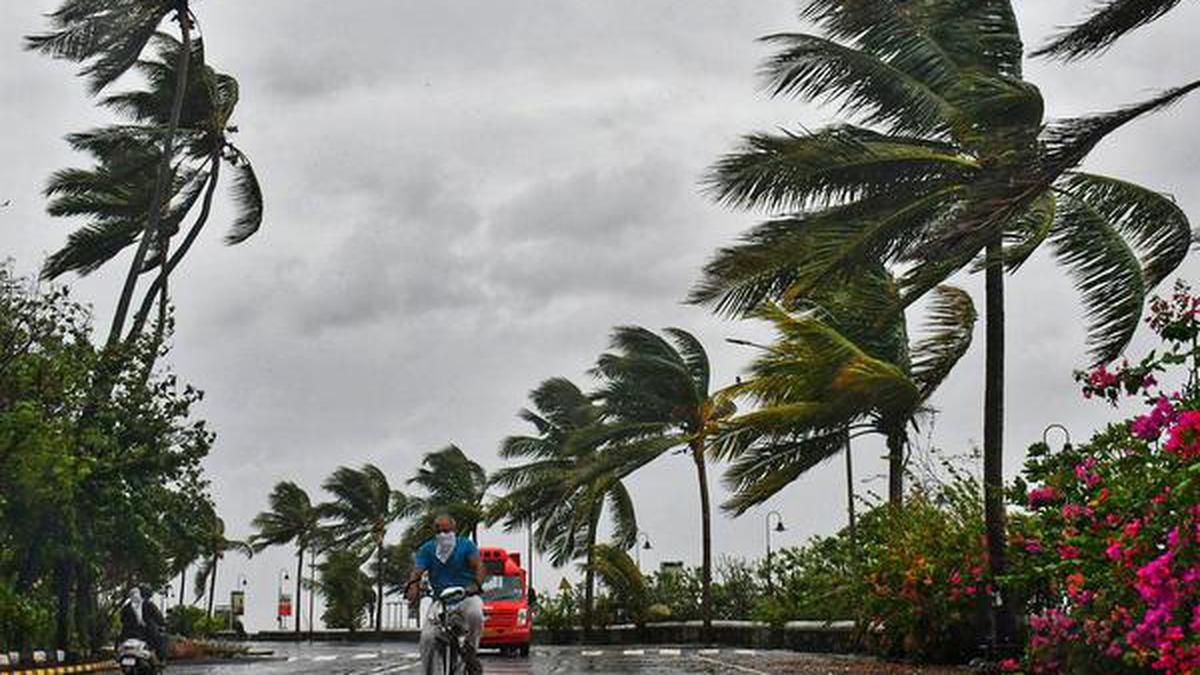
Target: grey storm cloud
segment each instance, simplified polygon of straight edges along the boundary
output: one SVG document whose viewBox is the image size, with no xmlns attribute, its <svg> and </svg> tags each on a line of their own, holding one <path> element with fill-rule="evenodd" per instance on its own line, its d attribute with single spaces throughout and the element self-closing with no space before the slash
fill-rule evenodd
<svg viewBox="0 0 1200 675">
<path fill-rule="evenodd" d="M 220 508 L 233 535 L 244 535 L 275 481 L 292 479 L 319 496 L 321 481 L 339 465 L 375 461 L 401 486 L 425 453 L 453 441 L 494 469 L 500 438 L 524 430 L 515 415 L 539 380 L 562 374 L 591 387 L 588 373 L 614 325 L 681 326 L 698 334 L 712 353 L 716 385 L 733 381 L 752 355 L 724 338 L 768 339 L 759 324 L 727 321 L 681 302 L 709 255 L 767 214 L 730 212 L 711 203 L 699 187 L 706 168 L 747 132 L 823 124 L 838 118 L 836 109 L 766 99 L 755 78 L 765 33 L 802 30 L 793 0 L 528 1 L 392 2 L 385 0 L 205 0 L 195 3 L 211 63 L 241 80 L 238 142 L 254 161 L 268 201 L 264 229 L 246 244 L 228 249 L 213 235 L 198 244 L 173 282 L 178 322 L 171 362 L 180 375 L 208 392 L 200 411 L 220 436 L 207 465 Z M 0 239 L 20 272 L 33 273 L 75 225 L 46 217 L 40 191 L 52 170 L 81 163 L 61 139 L 64 134 L 104 122 L 67 66 L 20 50 L 20 36 L 40 30 L 54 0 L 0 2 L 0 202 Z M 1117 413 L 1079 401 L 1070 373 L 1085 362 L 1083 320 L 1070 280 L 1047 256 L 1038 256 L 1009 282 L 1008 471 L 1017 472 L 1024 449 L 1051 422 L 1065 423 L 1080 437 Z M 1119 44 L 1101 59 L 1072 65 L 1031 61 L 1025 75 L 1043 89 L 1051 118 L 1112 109 L 1200 75 L 1190 28 L 1200 23 L 1200 5 L 1189 4 Z M 1160 115 L 1137 122 L 1097 149 L 1087 166 L 1172 193 L 1193 217 L 1199 217 L 1200 142 L 1194 140 L 1200 101 L 1190 100 Z M 718 555 L 758 555 L 763 544 L 758 520 L 768 508 L 782 511 L 790 529 L 777 543 L 791 546 L 844 523 L 844 476 L 837 462 L 817 468 L 747 520 L 715 519 Z M 667 458 L 630 481 L 642 527 L 655 541 L 645 563 L 700 558 L 694 479 L 684 458 Z M 962 455 L 980 438 L 982 350 L 980 342 L 933 400 L 940 412 L 922 451 L 932 445 Z M 225 568 L 250 576 L 250 626 L 269 626 L 275 570 L 290 563 L 288 550 L 270 550 L 248 562 L 232 558 Z M 1015 0 L 1029 46 L 1086 10 L 1091 0 Z M 94 302 L 98 326 L 106 323 L 123 270 L 113 268 L 72 283 L 74 296 Z M 864 440 L 855 452 L 861 491 L 882 490 L 883 448 Z M 548 587 L 574 570 L 539 570 L 539 585 Z M 521 533 L 487 532 L 488 541 L 520 546 Z M 229 221 L 228 207 L 217 206 L 213 229 Z M 956 279 L 980 299 L 978 277 Z M 726 495 L 714 471 L 715 500 Z M 1194 258 L 1181 273 L 1195 275 Z"/>
</svg>

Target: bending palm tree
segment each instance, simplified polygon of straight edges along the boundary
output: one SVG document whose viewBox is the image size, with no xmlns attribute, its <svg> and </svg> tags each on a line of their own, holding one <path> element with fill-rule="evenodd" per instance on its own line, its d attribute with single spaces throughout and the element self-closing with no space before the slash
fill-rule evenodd
<svg viewBox="0 0 1200 675">
<path fill-rule="evenodd" d="M 673 450 L 688 452 L 694 462 L 699 490 L 702 533 L 702 610 L 705 634 L 710 631 L 712 618 L 711 589 L 712 565 L 711 512 L 706 459 L 710 440 L 720 421 L 736 411 L 730 401 L 713 395 L 710 391 L 709 361 L 704 348 L 693 335 L 676 327 L 665 330 L 670 339 L 665 339 L 644 328 L 629 326 L 615 329 L 610 342 L 614 351 L 600 356 L 594 371 L 603 380 L 597 396 L 603 403 L 605 417 L 625 426 L 621 433 L 627 437 L 596 463 L 599 471 L 615 470 L 621 478 Z"/>
<path fill-rule="evenodd" d="M 824 35 L 786 34 L 765 38 L 784 49 L 764 67 L 774 93 L 812 100 L 839 100 L 865 126 L 839 125 L 815 131 L 750 136 L 744 148 L 718 162 L 710 180 L 717 199 L 732 205 L 792 212 L 753 229 L 738 245 L 719 251 L 690 298 L 730 314 L 748 314 L 769 298 L 789 309 L 824 285 L 852 278 L 860 266 L 876 261 L 904 265 L 902 304 L 913 302 L 963 268 L 983 269 L 986 277 L 986 365 L 984 419 L 984 478 L 990 566 L 994 576 L 1004 573 L 1003 449 L 1004 269 L 1015 270 L 1046 241 L 1070 271 L 1084 299 L 1093 359 L 1106 362 L 1121 352 L 1137 328 L 1146 293 L 1182 262 L 1192 242 L 1188 220 L 1171 199 L 1131 183 L 1074 170 L 1097 144 L 1130 121 L 1171 104 L 1200 86 L 1200 81 L 1116 112 L 1044 124 L 1041 93 L 1021 78 L 1022 44 L 1008 0 L 919 0 L 914 2 L 807 0 L 803 13 L 820 27 Z"/>
<path fill-rule="evenodd" d="M 385 474 L 376 465 L 366 464 L 359 470 L 341 466 L 323 485 L 324 489 L 333 495 L 334 499 L 320 507 L 323 514 L 332 520 L 328 529 L 337 545 L 352 548 L 356 553 L 375 554 L 376 595 L 374 624 L 376 632 L 382 631 L 383 584 L 386 565 L 384 561 L 386 536 L 390 525 L 409 515 L 411 510 L 408 497 L 402 493 L 391 489 Z"/>
<path fill-rule="evenodd" d="M 847 435 L 882 434 L 889 448 L 889 502 L 900 506 L 903 492 L 903 462 L 909 427 L 915 427 L 928 399 L 970 345 L 976 315 L 968 294 L 954 287 L 942 287 L 936 290 L 929 336 L 910 348 L 904 327 L 889 332 L 902 337 L 902 343 L 885 336 L 855 334 L 853 322 L 837 322 L 837 317 L 810 312 L 794 316 L 771 304 L 760 315 L 773 324 L 780 338 L 752 364 L 749 379 L 726 390 L 727 395 L 749 397 L 758 407 L 726 422 L 714 447 L 720 457 L 735 460 L 725 479 L 735 493 L 723 507 L 739 515 L 773 496 L 805 472 L 845 448 Z M 863 306 L 884 305 L 892 301 L 884 294 L 869 298 L 866 292 L 852 294 Z"/>
<path fill-rule="evenodd" d="M 1047 44 L 1033 53 L 1034 56 L 1047 56 L 1071 60 L 1093 55 L 1105 51 L 1121 37 L 1158 19 L 1179 5 L 1182 0 L 1109 0 L 1093 10 L 1087 19 L 1061 32 Z"/>
<path fill-rule="evenodd" d="M 251 524 L 257 531 L 249 541 L 256 554 L 270 546 L 295 544 L 297 548 L 296 599 L 295 631 L 299 633 L 301 624 L 301 586 L 305 553 L 312 550 L 320 533 L 320 512 L 312 503 L 307 493 L 293 482 L 285 481 L 276 484 L 269 498 L 270 510 L 259 513 Z"/>
<path fill-rule="evenodd" d="M 582 556 L 585 560 L 584 629 L 591 630 L 595 587 L 595 568 L 593 560 L 597 547 L 598 527 L 607 502 L 614 523 L 613 540 L 618 548 L 626 549 L 636 544 L 637 525 L 632 499 L 615 470 L 593 473 L 589 470 L 605 452 L 604 445 L 611 432 L 601 427 L 601 408 L 574 384 L 565 378 L 552 378 L 540 384 L 530 395 L 534 409 L 522 409 L 520 417 L 535 427 L 536 435 L 507 437 L 503 442 L 500 453 L 503 458 L 525 460 L 524 464 L 501 469 L 493 475 L 492 482 L 506 491 L 491 505 L 492 521 L 503 521 L 506 532 L 526 527 L 532 529 L 535 547 L 541 552 L 550 554 L 551 565 L 558 567 Z"/>
<path fill-rule="evenodd" d="M 53 30 L 49 33 L 26 38 L 28 47 L 46 54 L 84 64 L 81 74 L 88 77 L 91 93 L 98 93 L 131 68 L 160 27 L 169 17 L 179 24 L 182 47 L 178 54 L 179 84 L 186 83 L 192 54 L 191 35 L 194 20 L 189 7 L 189 0 L 65 0 L 59 9 L 49 15 Z M 167 236 L 163 224 L 163 205 L 169 192 L 175 136 L 183 106 L 185 86 L 177 86 L 174 92 L 168 125 L 161 139 L 162 147 L 145 225 L 120 296 L 106 344 L 107 349 L 115 347 L 120 339 L 134 293 L 138 276 L 142 272 L 152 240 L 156 234 L 165 241 Z"/>
<path fill-rule="evenodd" d="M 434 520 L 440 512 L 450 514 L 463 532 L 469 532 L 472 540 L 477 542 L 478 526 L 485 516 L 483 502 L 488 484 L 488 477 L 483 467 L 468 457 L 460 448 L 452 444 L 442 449 L 426 454 L 416 475 L 407 484 L 421 486 L 427 492 L 425 497 L 412 497 L 409 502 L 411 512 L 418 514 L 417 519 L 406 531 L 404 539 L 414 545 L 413 549 L 434 534 Z"/>
<path fill-rule="evenodd" d="M 92 170 L 71 169 L 55 173 L 47 190 L 52 216 L 88 216 L 89 223 L 69 237 L 67 244 L 48 259 L 42 274 L 51 279 L 72 271 L 85 276 L 143 237 L 156 175 L 157 141 L 170 117 L 173 92 L 178 90 L 175 66 L 182 44 L 162 33 L 156 37 L 157 57 L 136 63 L 150 87 L 106 97 L 101 103 L 128 118 L 133 124 L 113 126 L 67 137 L 75 147 L 93 153 L 100 165 Z M 232 143 L 232 118 L 238 99 L 238 86 L 235 79 L 202 64 L 200 41 L 193 44 L 199 66 L 191 69 L 178 134 L 181 142 L 171 169 L 174 173 L 166 201 L 169 205 L 159 235 L 153 238 L 145 273 L 157 266 L 160 272 L 142 299 L 127 340 L 140 334 L 156 297 L 161 314 L 166 308 L 167 277 L 180 263 L 208 221 L 222 165 L 227 162 L 234 170 L 235 221 L 225 242 L 235 245 L 252 236 L 262 223 L 262 197 L 257 178 L 245 154 Z M 178 251 L 169 252 L 169 240 L 179 231 L 183 220 L 199 202 L 201 209 Z"/>
<path fill-rule="evenodd" d="M 208 586 L 207 617 L 212 617 L 219 562 L 232 550 L 251 558 L 254 552 L 250 545 L 243 541 L 225 538 L 225 524 L 222 519 L 212 514 L 207 535 L 202 546 L 203 561 L 195 577 L 195 591 L 197 599 L 204 595 L 206 582 Z"/>
</svg>

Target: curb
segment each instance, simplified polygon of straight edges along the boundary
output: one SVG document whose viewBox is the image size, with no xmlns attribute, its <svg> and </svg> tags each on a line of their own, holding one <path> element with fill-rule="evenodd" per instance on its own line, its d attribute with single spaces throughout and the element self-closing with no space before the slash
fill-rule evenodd
<svg viewBox="0 0 1200 675">
<path fill-rule="evenodd" d="M 72 673 L 83 673 L 113 671 L 117 669 L 115 664 L 107 662 L 97 662 L 99 663 L 82 664 L 63 666 L 50 666 L 11 670 L 0 670 L 5 675 L 56 675 Z"/>
</svg>

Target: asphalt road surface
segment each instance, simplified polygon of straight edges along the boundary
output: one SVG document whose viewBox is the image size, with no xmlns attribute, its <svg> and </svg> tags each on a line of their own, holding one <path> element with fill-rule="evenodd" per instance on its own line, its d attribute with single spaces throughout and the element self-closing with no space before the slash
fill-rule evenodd
<svg viewBox="0 0 1200 675">
<path fill-rule="evenodd" d="M 773 651 L 650 646 L 559 647 L 535 646 L 530 658 L 507 657 L 485 651 L 483 662 L 485 675 L 523 675 L 631 673 L 737 674 L 760 675 L 779 673 L 820 674 L 948 675 L 969 672 L 962 669 L 944 668 L 924 668 L 857 658 L 810 655 Z M 219 665 L 172 665 L 166 671 L 167 675 L 388 675 L 395 673 L 420 673 L 415 645 L 389 643 L 380 645 L 362 644 L 274 644 L 261 646 L 274 652 L 272 659 L 259 662 Z"/>
</svg>

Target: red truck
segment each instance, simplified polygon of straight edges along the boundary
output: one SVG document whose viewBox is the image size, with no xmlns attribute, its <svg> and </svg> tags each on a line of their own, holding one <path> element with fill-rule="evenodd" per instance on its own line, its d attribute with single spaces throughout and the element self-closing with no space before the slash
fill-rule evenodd
<svg viewBox="0 0 1200 675">
<path fill-rule="evenodd" d="M 482 590 L 485 618 L 481 647 L 497 647 L 504 653 L 518 653 L 522 656 L 528 656 L 530 649 L 532 622 L 526 571 L 521 567 L 520 553 L 508 551 L 500 547 L 480 547 L 480 557 L 487 573 Z"/>
</svg>

